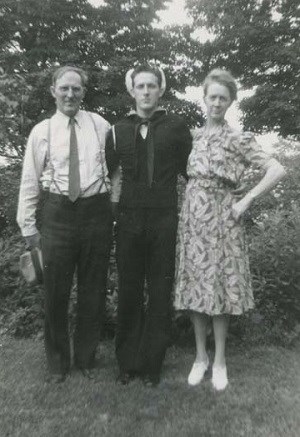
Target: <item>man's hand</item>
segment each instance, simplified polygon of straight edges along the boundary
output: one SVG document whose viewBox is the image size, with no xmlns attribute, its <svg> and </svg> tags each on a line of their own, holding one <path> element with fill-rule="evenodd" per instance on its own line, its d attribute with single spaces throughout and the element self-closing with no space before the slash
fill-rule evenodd
<svg viewBox="0 0 300 437">
<path fill-rule="evenodd" d="M 32 250 L 32 249 L 37 247 L 40 248 L 41 246 L 41 237 L 39 233 L 37 231 L 37 233 L 31 236 L 29 236 L 25 237 L 26 245 L 26 250 Z"/>
</svg>

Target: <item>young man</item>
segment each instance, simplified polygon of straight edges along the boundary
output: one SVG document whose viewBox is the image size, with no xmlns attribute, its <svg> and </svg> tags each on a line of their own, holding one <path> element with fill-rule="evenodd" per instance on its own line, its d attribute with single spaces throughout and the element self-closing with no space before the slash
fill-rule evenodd
<svg viewBox="0 0 300 437">
<path fill-rule="evenodd" d="M 141 66 L 128 72 L 126 76 L 126 87 L 135 101 L 136 110 L 115 125 L 108 138 L 106 149 L 106 158 L 110 174 L 114 180 L 117 174 L 122 174 L 122 186 L 118 209 L 117 257 L 119 278 L 119 287 L 116 344 L 116 351 L 120 372 L 118 381 L 125 385 L 134 377 L 140 374 L 146 385 L 154 386 L 159 383 L 162 364 L 170 339 L 171 317 L 171 291 L 173 282 L 177 223 L 177 177 L 179 173 L 185 176 L 187 159 L 191 149 L 191 137 L 188 127 L 181 118 L 158 107 L 158 103 L 165 90 L 166 84 L 162 70 L 145 66 Z M 146 312 L 144 306 L 144 288 L 146 282 L 147 301 Z"/>
<path fill-rule="evenodd" d="M 105 303 L 105 294 L 107 273 L 111 241 L 111 208 L 109 200 L 107 174 L 104 152 L 105 148 L 105 139 L 110 126 L 103 118 L 96 114 L 80 110 L 80 106 L 85 93 L 87 74 L 77 67 L 65 66 L 55 71 L 51 91 L 58 111 L 51 118 L 43 121 L 34 127 L 29 137 L 25 154 L 19 200 L 17 220 L 29 249 L 41 245 L 43 258 L 45 294 L 45 344 L 48 366 L 53 379 L 57 382 L 63 381 L 70 370 L 71 363 L 68 324 L 68 304 L 75 270 L 77 270 L 77 317 L 74 338 L 74 356 L 75 364 L 87 378 L 92 376 L 91 369 L 94 364 L 96 347 L 98 343 L 101 319 Z M 43 210 L 41 238 L 37 229 L 35 216 L 41 185 L 49 191 Z"/>
</svg>

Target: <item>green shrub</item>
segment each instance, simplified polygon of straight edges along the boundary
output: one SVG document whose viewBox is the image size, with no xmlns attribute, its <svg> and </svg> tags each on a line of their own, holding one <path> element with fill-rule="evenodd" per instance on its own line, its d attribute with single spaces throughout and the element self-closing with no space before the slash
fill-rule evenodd
<svg viewBox="0 0 300 437">
<path fill-rule="evenodd" d="M 299 297 L 300 287 L 300 207 L 292 205 L 289 211 L 281 210 L 269 211 L 254 228 L 251 236 L 250 253 L 250 261 L 256 305 L 257 310 L 268 327 L 272 331 L 277 332 L 279 325 L 282 332 L 294 330 L 300 318 L 300 301 Z"/>
<path fill-rule="evenodd" d="M 1 254 L 0 261 L 0 274 L 1 278 L 0 289 L 0 319 L 1 327 L 10 333 L 17 336 L 28 336 L 39 332 L 43 324 L 42 297 L 42 288 L 37 286 L 29 286 L 21 276 L 19 268 L 19 259 L 25 248 L 22 238 L 19 233 L 10 235 L 6 234 L 4 238 L 0 237 L 0 250 Z"/>
<path fill-rule="evenodd" d="M 16 221 L 16 215 L 19 189 L 21 173 L 21 166 L 19 162 L 10 166 L 0 167 L 0 181 L 1 185 L 0 198 L 0 235 L 4 232 L 6 228 L 9 228 L 9 232 L 18 232 L 18 227 Z"/>
</svg>

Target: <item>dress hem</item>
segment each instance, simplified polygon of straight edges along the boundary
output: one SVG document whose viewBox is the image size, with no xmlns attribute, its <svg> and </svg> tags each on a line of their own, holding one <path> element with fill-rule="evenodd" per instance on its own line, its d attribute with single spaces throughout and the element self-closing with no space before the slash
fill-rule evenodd
<svg viewBox="0 0 300 437">
<path fill-rule="evenodd" d="M 249 311 L 253 310 L 255 306 L 254 305 L 243 309 L 242 308 L 240 312 L 231 312 L 227 311 L 221 312 L 204 311 L 194 308 L 180 308 L 174 307 L 175 311 L 188 312 L 195 312 L 201 314 L 205 314 L 209 316 L 215 316 L 228 314 L 226 315 L 242 315 L 248 312 Z"/>
</svg>

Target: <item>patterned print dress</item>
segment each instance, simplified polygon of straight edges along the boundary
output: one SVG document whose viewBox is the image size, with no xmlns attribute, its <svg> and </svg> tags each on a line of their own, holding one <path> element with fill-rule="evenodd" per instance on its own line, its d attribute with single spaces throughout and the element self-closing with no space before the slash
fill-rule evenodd
<svg viewBox="0 0 300 437">
<path fill-rule="evenodd" d="M 205 128 L 195 130 L 193 134 L 193 148 L 188 161 L 188 172 L 189 178 L 181 211 L 178 230 L 176 279 L 175 284 L 175 309 L 180 310 L 191 310 L 209 315 L 232 314 L 237 315 L 251 309 L 254 305 L 244 227 L 241 218 L 237 222 L 232 216 L 232 206 L 237 200 L 232 191 L 242 179 L 245 170 L 249 165 L 264 166 L 270 158 L 257 143 L 251 133 L 243 133 L 235 131 L 226 122 L 220 127 L 218 132 L 210 135 L 206 134 Z"/>
</svg>

